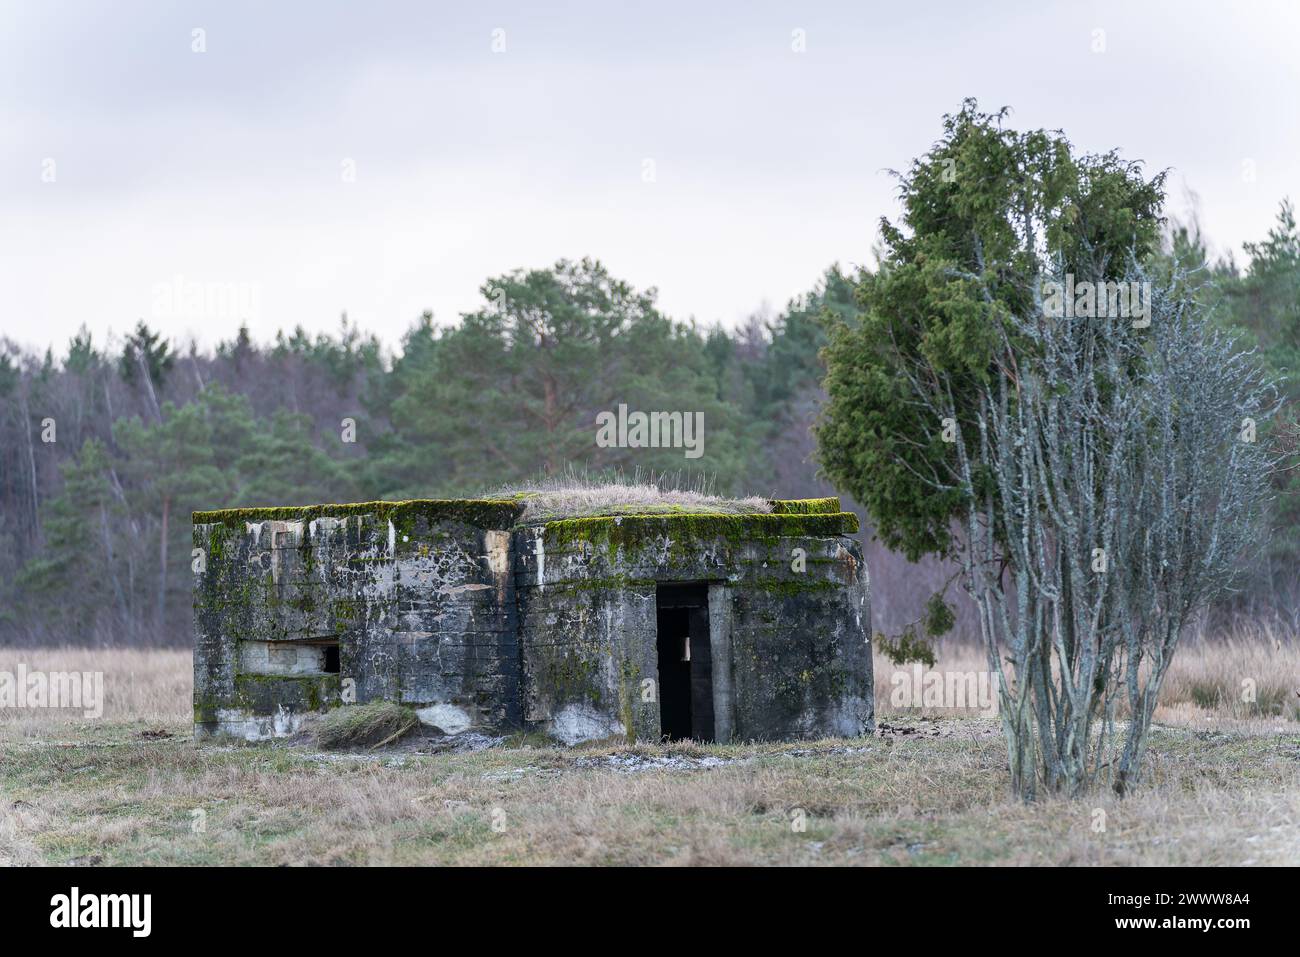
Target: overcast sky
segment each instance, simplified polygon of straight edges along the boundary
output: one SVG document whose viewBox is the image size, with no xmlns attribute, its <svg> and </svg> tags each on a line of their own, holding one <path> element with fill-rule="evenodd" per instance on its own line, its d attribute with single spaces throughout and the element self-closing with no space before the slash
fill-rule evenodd
<svg viewBox="0 0 1300 957">
<path fill-rule="evenodd" d="M 1284 195 L 1300 198 L 1300 3 L 1231 2 L 1001 3 L 996 14 L 970 2 L 544 4 L 398 2 L 0 2 L 0 334 L 60 353 L 78 325 L 121 333 L 142 317 L 175 339 L 211 345 L 247 320 L 258 340 L 295 325 L 334 330 L 343 311 L 393 345 L 424 308 L 443 323 L 476 306 L 486 277 L 590 254 L 639 287 L 656 286 L 668 315 L 735 325 L 766 301 L 777 307 L 811 286 L 829 263 L 869 263 L 879 217 L 897 214 L 894 184 L 885 171 L 924 151 L 940 133 L 940 116 L 974 95 L 986 109 L 1010 105 L 1015 127 L 1059 127 L 1084 150 L 1117 148 L 1155 170 L 1168 167 L 1175 213 L 1196 193 L 1204 227 L 1221 253 L 1265 234 Z"/>
</svg>

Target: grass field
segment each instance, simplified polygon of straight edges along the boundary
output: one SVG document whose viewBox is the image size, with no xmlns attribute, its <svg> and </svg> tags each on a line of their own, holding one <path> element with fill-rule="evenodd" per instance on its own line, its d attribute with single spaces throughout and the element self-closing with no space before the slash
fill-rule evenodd
<svg viewBox="0 0 1300 957">
<path fill-rule="evenodd" d="M 0 669 L 97 670 L 105 672 L 105 717 L 90 722 L 74 711 L 0 711 L 0 864 L 1005 864 L 1294 864 L 1300 861 L 1300 658 L 1295 643 L 1254 638 L 1188 645 L 1174 665 L 1153 732 L 1147 785 L 1125 801 L 1104 793 L 1074 801 L 1052 799 L 1026 805 L 1009 797 L 1003 744 L 995 718 L 891 708 L 892 665 L 877 660 L 879 734 L 871 738 L 790 744 L 553 747 L 522 737 L 476 753 L 422 753 L 415 749 L 339 754 L 285 744 L 196 749 L 190 738 L 190 655 L 179 652 L 0 651 Z M 953 646 L 940 648 L 939 669 L 979 670 L 979 657 Z M 1242 679 L 1255 681 L 1254 702 L 1241 700 Z"/>
</svg>

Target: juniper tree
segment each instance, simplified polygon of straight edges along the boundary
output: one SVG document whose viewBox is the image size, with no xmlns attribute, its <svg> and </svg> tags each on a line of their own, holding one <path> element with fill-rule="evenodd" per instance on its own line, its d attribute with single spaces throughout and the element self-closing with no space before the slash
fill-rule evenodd
<svg viewBox="0 0 1300 957">
<path fill-rule="evenodd" d="M 934 553 L 955 560 L 976 606 L 990 669 L 997 677 L 1013 787 L 1028 798 L 1045 789 L 1077 793 L 1104 774 L 1122 791 L 1136 781 L 1158 690 L 1188 619 L 1230 585 L 1236 557 L 1254 528 L 1267 479 L 1268 454 L 1248 426 L 1268 415 L 1268 392 L 1252 359 L 1215 331 L 1184 275 L 1157 287 L 1141 268 L 1157 237 L 1162 178 L 1144 179 L 1140 167 L 1111 154 L 1076 156 L 1060 134 L 1011 132 L 970 103 L 945 120 L 945 136 L 901 178 L 905 228 L 883 225 L 887 256 L 859 285 L 860 318 L 834 328 L 826 353 L 828 401 L 818 432 L 820 458 L 828 474 L 867 506 L 881 538 L 913 559 Z M 1067 317 L 1045 300 L 1060 299 L 1055 283 L 1101 291 L 1103 314 Z M 1144 316 L 1117 315 L 1119 284 L 1133 282 L 1149 295 Z"/>
</svg>

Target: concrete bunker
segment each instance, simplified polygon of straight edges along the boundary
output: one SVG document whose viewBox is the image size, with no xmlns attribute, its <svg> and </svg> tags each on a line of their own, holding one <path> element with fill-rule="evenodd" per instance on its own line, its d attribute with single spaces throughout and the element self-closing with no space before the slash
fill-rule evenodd
<svg viewBox="0 0 1300 957">
<path fill-rule="evenodd" d="M 872 729 L 873 715 L 867 572 L 853 534 L 858 522 L 835 498 L 770 502 L 754 513 L 654 511 L 530 518 L 523 499 L 425 500 L 195 512 L 194 547 L 202 552 L 194 585 L 196 739 L 225 736 L 257 740 L 294 733 L 306 713 L 385 699 L 415 707 L 423 722 L 448 734 L 539 730 L 568 745 L 591 739 L 730 741 L 860 735 Z"/>
</svg>

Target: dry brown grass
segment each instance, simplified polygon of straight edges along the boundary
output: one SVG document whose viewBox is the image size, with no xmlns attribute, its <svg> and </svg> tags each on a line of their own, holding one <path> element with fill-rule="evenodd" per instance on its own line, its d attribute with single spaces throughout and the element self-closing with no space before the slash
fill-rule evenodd
<svg viewBox="0 0 1300 957">
<path fill-rule="evenodd" d="M 1002 742 L 977 723 L 956 733 L 798 745 L 555 749 L 514 747 L 467 754 L 332 757 L 284 746 L 198 750 L 182 738 L 62 748 L 28 742 L 0 749 L 0 862 L 140 864 L 664 864 L 1275 864 L 1295 862 L 1300 843 L 1300 741 L 1246 734 L 1205 735 L 1159 728 L 1152 740 L 1153 778 L 1138 794 L 1121 802 L 1107 793 L 1079 801 L 1047 800 L 1029 806 L 1009 797 Z"/>
<path fill-rule="evenodd" d="M 1294 631 L 1265 624 L 1241 625 L 1212 637 L 1197 635 L 1181 648 L 1175 658 L 1162 689 L 1161 700 L 1166 719 L 1195 722 L 1250 721 L 1280 717 L 1300 720 L 1300 638 Z"/>
<path fill-rule="evenodd" d="M 558 477 L 500 489 L 492 494 L 498 497 L 524 496 L 524 511 L 521 522 L 534 523 L 566 518 L 635 514 L 721 513 L 729 514 L 750 514 L 771 512 L 770 502 L 761 497 L 730 498 L 713 494 L 705 486 L 681 487 L 669 477 L 611 477 L 591 478 L 578 474 L 569 473 Z"/>
<path fill-rule="evenodd" d="M 395 741 L 418 726 L 419 721 L 414 709 L 388 701 L 376 701 L 363 704 L 349 705 L 328 711 L 315 725 L 315 739 L 318 747 L 328 750 L 338 750 L 365 747 L 379 747 Z"/>
<path fill-rule="evenodd" d="M 1268 625 L 1242 626 L 1215 636 L 1193 635 L 1180 646 L 1162 687 L 1155 722 L 1196 729 L 1267 727 L 1300 722 L 1300 636 Z M 896 666 L 878 654 L 875 658 L 876 713 L 882 720 L 901 713 L 928 716 L 955 716 L 962 712 L 941 708 L 899 709 L 891 703 L 896 673 L 912 671 L 912 665 Z M 935 671 L 968 674 L 988 671 L 983 652 L 970 644 L 942 642 L 937 645 Z"/>
<path fill-rule="evenodd" d="M 0 649 L 0 671 L 15 673 L 20 662 L 29 669 L 50 672 L 102 672 L 104 676 L 104 713 L 102 722 L 87 722 L 80 710 L 56 710 L 0 709 L 0 737 L 51 737 L 66 732 L 72 734 L 93 733 L 95 726 L 110 723 L 173 725 L 192 719 L 193 653 L 179 650 L 80 649 Z"/>
<path fill-rule="evenodd" d="M 524 863 L 533 864 L 1275 864 L 1300 860 L 1300 724 L 1239 709 L 1228 698 L 1243 676 L 1267 678 L 1267 687 L 1290 687 L 1300 670 L 1294 647 L 1191 646 L 1174 665 L 1160 726 L 1152 734 L 1149 781 L 1124 801 L 1104 792 L 1078 801 L 1048 800 L 1026 805 L 1009 796 L 1004 746 L 993 718 L 928 719 L 928 714 L 889 709 L 889 663 L 877 661 L 881 721 L 910 731 L 869 739 L 792 745 L 530 747 L 523 738 L 509 746 L 470 754 L 369 753 L 340 755 L 282 745 L 196 749 L 190 738 L 190 656 L 179 652 L 0 652 L 0 669 L 11 670 L 19 659 L 34 667 L 105 671 L 106 718 L 89 723 L 76 714 L 18 712 L 0 722 L 0 864 L 79 863 L 130 864 Z M 978 670 L 980 656 L 955 648 L 940 648 L 939 669 Z M 145 736 L 161 727 L 175 737 Z"/>
</svg>

